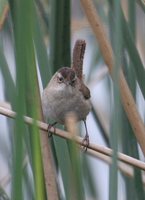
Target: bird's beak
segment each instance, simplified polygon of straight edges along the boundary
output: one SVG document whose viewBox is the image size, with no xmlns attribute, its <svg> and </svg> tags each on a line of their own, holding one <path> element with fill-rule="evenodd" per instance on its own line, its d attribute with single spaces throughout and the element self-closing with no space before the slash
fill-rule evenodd
<svg viewBox="0 0 145 200">
<path fill-rule="evenodd" d="M 71 84 L 70 81 L 66 80 L 65 82 L 66 86 L 69 86 Z"/>
<path fill-rule="evenodd" d="M 71 85 L 71 81 L 69 79 L 65 79 L 64 82 L 66 85 L 67 86 Z"/>
</svg>

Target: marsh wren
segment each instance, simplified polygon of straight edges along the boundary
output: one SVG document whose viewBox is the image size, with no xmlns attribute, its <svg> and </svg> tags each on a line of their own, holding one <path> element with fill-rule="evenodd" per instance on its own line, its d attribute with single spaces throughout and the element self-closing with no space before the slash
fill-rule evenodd
<svg viewBox="0 0 145 200">
<path fill-rule="evenodd" d="M 89 137 L 86 124 L 86 118 L 91 109 L 90 96 L 90 91 L 84 83 L 82 78 L 79 76 L 75 67 L 70 68 L 68 67 L 62 67 L 54 74 L 47 86 L 44 90 L 42 96 L 42 102 L 43 112 L 46 119 L 51 119 L 58 123 L 63 124 L 65 123 L 65 119 L 66 115 L 70 112 L 74 112 L 77 118 L 77 121 L 83 121 L 85 125 L 86 133 L 85 137 L 84 138 L 83 142 L 87 147 L 89 144 Z"/>
</svg>

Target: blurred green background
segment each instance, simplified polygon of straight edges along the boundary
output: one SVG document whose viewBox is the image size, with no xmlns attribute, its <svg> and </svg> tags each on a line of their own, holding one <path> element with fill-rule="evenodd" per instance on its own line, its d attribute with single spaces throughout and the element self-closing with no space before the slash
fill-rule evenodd
<svg viewBox="0 0 145 200">
<path fill-rule="evenodd" d="M 118 84 L 118 78 L 117 74 L 121 66 L 123 66 L 123 70 L 127 81 L 135 100 L 141 116 L 144 122 L 145 106 L 144 105 L 145 87 L 145 72 L 144 68 L 145 56 L 145 25 L 144 21 L 145 17 L 145 5 L 144 1 L 138 0 L 107 0 L 96 0 L 92 1 L 94 6 L 100 17 L 113 49 L 115 57 L 114 83 L 111 79 L 107 68 L 105 64 L 95 36 L 85 15 L 81 1 L 75 0 L 34 0 L 0 0 L 0 105 L 6 108 L 10 108 L 17 112 L 17 116 L 15 120 L 0 115 L 0 200 L 45 199 L 58 199 L 91 200 L 95 199 L 102 200 L 145 200 L 145 194 L 144 190 L 145 182 L 145 178 L 144 171 L 129 166 L 118 167 L 116 153 L 114 154 L 111 166 L 107 158 L 99 154 L 97 158 L 79 150 L 74 143 L 58 137 L 54 136 L 47 141 L 51 147 L 58 193 L 57 198 L 48 195 L 46 191 L 42 158 L 43 156 L 40 141 L 41 133 L 36 125 L 30 126 L 25 125 L 22 115 L 28 115 L 35 119 L 42 119 L 41 104 L 41 93 L 54 73 L 62 66 L 71 67 L 73 47 L 77 39 L 84 39 L 87 45 L 84 60 L 84 78 L 85 82 L 91 91 L 91 100 L 93 107 L 87 118 L 87 124 L 91 143 L 98 144 L 112 148 L 115 152 L 120 151 L 130 156 L 144 161 L 144 157 L 135 137 L 133 131 L 122 106 Z M 80 136 L 84 136 L 85 130 L 80 122 L 79 131 Z M 48 159 L 48 163 L 52 162 Z"/>
</svg>

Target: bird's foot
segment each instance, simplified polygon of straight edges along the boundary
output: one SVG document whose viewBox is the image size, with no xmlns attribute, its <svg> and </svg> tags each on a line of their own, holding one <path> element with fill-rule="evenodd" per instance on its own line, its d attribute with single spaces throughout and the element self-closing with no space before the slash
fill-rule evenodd
<svg viewBox="0 0 145 200">
<path fill-rule="evenodd" d="M 89 135 L 86 134 L 83 140 L 82 141 L 82 146 L 84 151 L 87 151 L 87 149 L 89 145 Z"/>
<path fill-rule="evenodd" d="M 48 137 L 52 137 L 52 132 L 50 132 L 50 130 L 53 126 L 54 130 L 53 132 L 55 133 L 56 131 L 55 125 L 58 123 L 56 122 L 53 123 L 48 125 Z"/>
</svg>

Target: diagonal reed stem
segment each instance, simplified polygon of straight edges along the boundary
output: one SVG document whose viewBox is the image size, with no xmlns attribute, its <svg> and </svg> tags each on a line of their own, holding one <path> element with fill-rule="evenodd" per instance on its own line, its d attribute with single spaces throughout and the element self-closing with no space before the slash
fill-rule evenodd
<svg viewBox="0 0 145 200">
<path fill-rule="evenodd" d="M 138 168 L 144 170 L 145 172 L 145 163 L 139 160 L 126 155 L 122 153 L 118 152 L 118 159 L 123 162 Z M 55 129 L 55 133 L 53 127 L 49 130 L 55 135 L 61 137 L 65 139 L 73 140 L 78 144 L 82 145 L 82 140 L 84 139 L 78 136 L 74 137 L 74 135 L 72 138 L 72 135 L 65 131 L 63 131 L 59 129 Z M 110 157 L 112 156 L 113 152 L 111 149 L 100 145 L 95 145 L 97 144 L 90 143 L 88 147 L 87 148 L 94 151 L 95 152 L 99 152 Z M 26 124 L 32 125 L 34 122 L 38 127 L 38 128 L 44 131 L 48 132 L 48 124 L 45 123 L 41 121 L 33 121 L 35 120 L 29 117 L 25 116 L 24 115 L 24 120 Z M 14 111 L 4 108 L 0 106 L 0 114 L 1 114 L 8 117 L 12 118 L 16 118 L 16 114 Z M 92 151 L 88 152 L 91 154 Z M 95 156 L 94 152 L 93 155 L 94 156 Z"/>
</svg>

